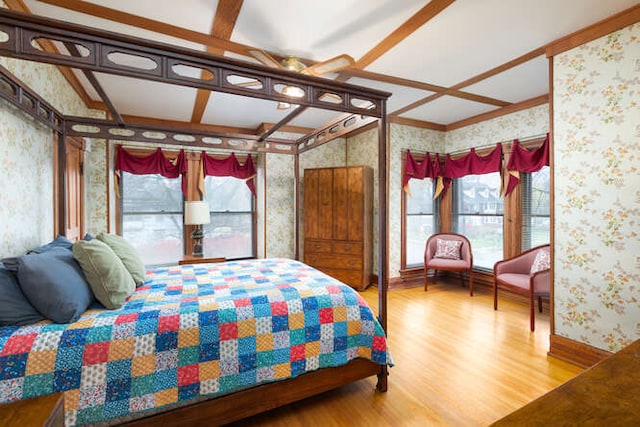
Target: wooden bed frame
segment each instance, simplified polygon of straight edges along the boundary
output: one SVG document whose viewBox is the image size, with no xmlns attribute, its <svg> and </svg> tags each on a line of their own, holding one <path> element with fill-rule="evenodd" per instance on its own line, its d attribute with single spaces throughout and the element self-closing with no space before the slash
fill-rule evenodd
<svg viewBox="0 0 640 427">
<path fill-rule="evenodd" d="M 93 71 L 152 80 L 167 83 L 284 102 L 288 99 L 276 90 L 276 85 L 293 84 L 304 88 L 308 96 L 295 102 L 301 105 L 273 127 L 261 135 L 229 135 L 198 130 L 123 122 L 107 100 L 102 98 L 116 120 L 104 120 L 63 115 L 6 70 L 0 67 L 0 89 L 0 96 L 35 119 L 52 128 L 58 135 L 58 163 L 57 178 L 60 184 L 59 198 L 56 202 L 60 229 L 64 231 L 66 181 L 64 158 L 65 136 L 172 143 L 194 147 L 210 147 L 202 138 L 213 137 L 223 140 L 219 147 L 237 150 L 291 154 L 295 156 L 297 193 L 299 154 L 377 121 L 378 134 L 379 208 L 378 295 L 378 319 L 386 333 L 387 325 L 388 242 L 387 237 L 387 143 L 386 103 L 389 93 L 263 66 L 113 33 L 0 8 L 0 31 L 9 35 L 8 40 L 0 43 L 0 56 L 4 56 L 77 68 L 90 76 Z M 207 425 L 228 423 L 306 398 L 377 374 L 377 391 L 387 391 L 387 368 L 364 359 L 356 359 L 344 366 L 319 370 L 290 379 L 261 385 L 131 421 L 127 425 L 136 426 L 186 424 L 206 421 Z M 272 138 L 272 134 L 309 107 L 328 109 L 344 113 L 335 122 L 293 142 Z M 159 65 L 158 69 L 149 71 L 116 64 L 107 59 L 109 52 L 123 52 L 152 59 Z M 179 75 L 172 71 L 172 65 L 184 65 L 212 72 L 213 80 L 202 80 Z M 62 54 L 34 48 L 31 43 L 35 38 L 65 43 L 70 54 Z M 190 134 L 196 142 L 165 141 L 144 138 L 143 131 L 163 132 L 169 140 L 175 134 Z M 233 85 L 227 79 L 230 74 L 258 80 L 262 83 L 262 90 Z M 337 94 L 344 100 L 338 104 L 321 100 L 325 93 Z M 126 129 L 134 132 L 134 136 L 125 136 L 108 132 L 114 129 Z M 227 143 L 230 139 L 246 141 L 242 149 Z M 372 107 L 358 107 L 351 100 L 367 100 Z M 84 46 L 90 53 L 80 56 L 74 45 Z M 299 207 L 296 202 L 296 230 L 299 222 Z M 298 244 L 296 240 L 295 253 L 298 257 Z M 93 127 L 93 132 L 86 131 L 87 126 Z"/>
</svg>

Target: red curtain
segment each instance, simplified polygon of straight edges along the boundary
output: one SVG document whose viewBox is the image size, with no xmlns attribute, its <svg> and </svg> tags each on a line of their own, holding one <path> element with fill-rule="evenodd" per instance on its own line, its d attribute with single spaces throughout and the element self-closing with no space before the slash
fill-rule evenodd
<svg viewBox="0 0 640 427">
<path fill-rule="evenodd" d="M 184 150 L 180 150 L 179 154 L 173 162 L 166 158 L 159 147 L 155 152 L 149 155 L 141 157 L 134 156 L 129 153 L 119 144 L 117 148 L 115 167 L 115 172 L 123 171 L 138 175 L 149 174 L 159 174 L 167 178 L 175 178 L 182 177 L 182 191 L 186 196 L 186 185 L 185 174 L 187 171 L 187 165 Z"/>
<path fill-rule="evenodd" d="M 443 176 L 444 176 L 444 192 L 446 192 L 454 178 L 459 178 L 468 175 L 475 175 L 486 174 L 494 172 L 498 172 L 501 170 L 502 154 L 502 146 L 499 142 L 490 154 L 481 157 L 476 153 L 475 148 L 471 148 L 469 153 L 462 157 L 456 159 L 452 159 L 449 153 L 446 157 Z"/>
<path fill-rule="evenodd" d="M 547 134 L 546 138 L 542 145 L 538 148 L 530 151 L 520 146 L 518 140 L 514 140 L 511 155 L 509 158 L 506 169 L 509 174 L 509 179 L 505 193 L 505 195 L 510 193 L 516 187 L 520 180 L 519 172 L 534 172 L 538 171 L 544 166 L 549 166 L 549 135 Z"/>
<path fill-rule="evenodd" d="M 254 196 L 256 195 L 255 180 L 256 172 L 251 155 L 249 154 L 245 163 L 242 166 L 233 153 L 225 159 L 216 159 L 207 155 L 203 150 L 202 155 L 202 159 L 204 176 L 229 176 L 241 179 L 245 179 L 247 185 Z"/>
</svg>

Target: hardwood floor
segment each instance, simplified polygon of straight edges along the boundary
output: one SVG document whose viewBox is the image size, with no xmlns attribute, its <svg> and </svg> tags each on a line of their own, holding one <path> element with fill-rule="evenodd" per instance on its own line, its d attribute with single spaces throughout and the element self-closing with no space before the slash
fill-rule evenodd
<svg viewBox="0 0 640 427">
<path fill-rule="evenodd" d="M 581 372 L 581 368 L 546 355 L 549 345 L 549 321 L 548 310 L 536 316 L 536 332 L 529 332 L 528 307 L 525 303 L 504 297 L 500 297 L 498 311 L 493 311 L 493 298 L 491 289 L 480 286 L 473 297 L 468 296 L 468 289 L 457 284 L 437 283 L 424 292 L 422 287 L 390 291 L 388 301 L 388 326 L 389 344 L 395 366 L 390 368 L 388 393 L 379 393 L 374 390 L 375 378 L 366 379 L 330 392 L 233 424 L 239 426 L 484 426 L 506 415 Z M 362 294 L 373 308 L 377 310 L 377 289 L 370 288 Z"/>
</svg>

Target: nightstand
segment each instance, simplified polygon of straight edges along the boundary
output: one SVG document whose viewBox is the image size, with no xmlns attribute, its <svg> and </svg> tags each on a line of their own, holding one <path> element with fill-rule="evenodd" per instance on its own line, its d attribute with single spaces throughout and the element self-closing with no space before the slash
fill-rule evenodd
<svg viewBox="0 0 640 427">
<path fill-rule="evenodd" d="M 29 426 L 58 427 L 64 427 L 64 397 L 62 393 L 54 394 L 36 397 L 4 404 L 0 404 L 0 427 L 25 427 Z"/>
<path fill-rule="evenodd" d="M 218 263 L 227 261 L 225 257 L 197 257 L 189 255 L 184 255 L 182 259 L 177 262 L 181 265 L 190 264 L 213 263 Z"/>
</svg>

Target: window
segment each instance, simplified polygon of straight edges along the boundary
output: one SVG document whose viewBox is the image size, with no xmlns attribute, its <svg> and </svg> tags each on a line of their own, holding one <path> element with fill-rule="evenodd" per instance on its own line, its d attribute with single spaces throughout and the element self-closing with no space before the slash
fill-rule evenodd
<svg viewBox="0 0 640 427">
<path fill-rule="evenodd" d="M 138 175 L 122 172 L 121 183 L 121 206 L 122 234 L 137 250 L 146 265 L 173 264 L 183 257 L 183 195 L 181 189 L 181 178 L 175 179 L 165 178 L 160 175 Z"/>
<path fill-rule="evenodd" d="M 524 250 L 550 242 L 550 188 L 549 167 L 545 166 L 539 171 L 532 173 L 523 173 L 521 182 L 522 188 L 522 249 Z"/>
<path fill-rule="evenodd" d="M 496 262 L 503 258 L 503 200 L 500 196 L 500 188 L 501 180 L 499 172 L 481 175 L 469 175 L 454 180 L 453 191 L 453 227 L 456 232 L 465 235 L 471 243 L 475 268 L 491 270 Z"/>
<path fill-rule="evenodd" d="M 434 185 L 431 179 L 411 179 L 408 183 L 410 189 L 411 195 L 404 193 L 406 203 L 405 220 L 405 251 L 406 267 L 423 266 L 425 243 L 428 237 L 437 232 L 438 216 L 438 204 L 437 200 L 433 200 L 433 195 Z"/>
<path fill-rule="evenodd" d="M 254 231 L 255 229 L 254 198 L 245 181 L 241 179 L 230 177 L 222 177 L 206 176 L 205 181 L 206 192 L 211 214 L 211 223 L 204 226 L 203 251 L 208 256 L 232 259 L 255 257 Z"/>
</svg>

